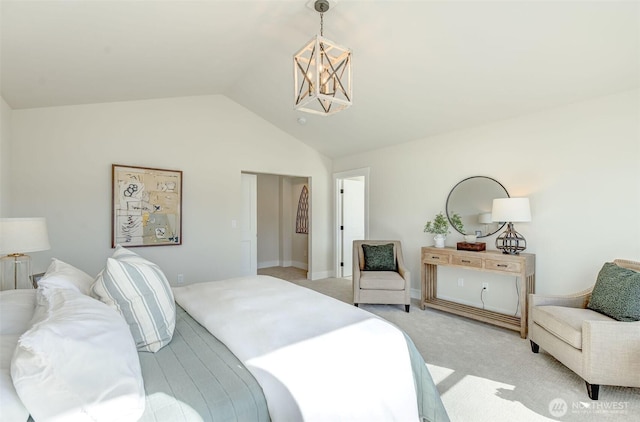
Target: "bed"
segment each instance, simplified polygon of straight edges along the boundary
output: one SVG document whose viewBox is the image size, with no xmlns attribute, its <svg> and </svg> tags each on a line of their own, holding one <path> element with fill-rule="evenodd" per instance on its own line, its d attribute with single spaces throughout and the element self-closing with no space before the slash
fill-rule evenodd
<svg viewBox="0 0 640 422">
<path fill-rule="evenodd" d="M 146 405 L 140 422 L 169 422 L 187 420 L 219 422 L 226 421 L 270 421 L 265 398 L 259 385 L 255 379 L 225 345 L 216 338 L 178 306 L 176 318 L 176 327 L 172 341 L 157 353 L 139 352 L 142 375 L 145 383 Z"/>
<path fill-rule="evenodd" d="M 1 420 L 27 420 L 30 412 L 34 420 L 137 420 L 145 422 L 180 421 L 397 420 L 447 421 L 448 417 L 423 359 L 408 336 L 391 324 L 367 312 L 308 289 L 269 276 L 257 276 L 196 284 L 172 289 L 175 296 L 175 322 L 170 340 L 154 352 L 136 350 L 131 334 L 127 343 L 114 333 L 128 328 L 112 309 L 83 292 L 79 293 L 53 283 L 42 283 L 38 290 L 0 292 L 0 334 L 2 338 L 2 404 Z M 16 362 L 24 339 L 34 327 L 42 329 L 42 321 L 38 322 L 39 303 L 45 295 L 62 313 L 81 308 L 85 324 L 100 307 L 100 324 L 111 324 L 107 337 L 97 346 L 75 345 L 60 352 L 60 368 L 68 364 L 75 380 L 81 377 L 82 394 L 104 376 L 117 383 L 118 389 L 105 387 L 79 405 L 83 409 L 57 417 L 40 409 L 51 393 L 58 403 L 72 400 L 52 393 L 51 375 L 26 389 Z M 118 341 L 117 360 L 104 353 Z M 64 339 L 73 338 L 77 330 L 62 327 Z M 107 390 L 118 406 L 94 398 L 104 396 Z M 76 360 L 70 356 L 77 347 L 85 352 Z M 374 344 L 381 330 L 386 331 L 381 344 Z M 94 362 L 78 371 L 84 359 Z M 107 373 L 101 365 L 111 365 L 115 367 Z M 97 334 L 98 339 L 106 336 L 102 328 Z M 363 344 L 364 353 L 356 349 L 359 343 Z M 14 347 L 16 351 L 12 357 L 6 356 Z M 59 317 L 67 323 L 69 314 Z M 99 356 L 99 363 L 87 356 Z M 124 392 L 115 399 L 115 390 Z M 16 390 L 10 392 L 12 379 Z M 84 331 L 78 338 L 88 337 Z"/>
</svg>

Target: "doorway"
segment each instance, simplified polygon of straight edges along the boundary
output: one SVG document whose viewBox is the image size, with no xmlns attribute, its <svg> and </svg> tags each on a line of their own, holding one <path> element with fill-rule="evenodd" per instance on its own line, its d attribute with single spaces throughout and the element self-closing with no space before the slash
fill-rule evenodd
<svg viewBox="0 0 640 422">
<path fill-rule="evenodd" d="M 247 254 L 247 259 L 251 259 L 250 265 L 243 265 L 251 269 L 249 274 L 257 274 L 259 270 L 267 268 L 278 267 L 304 270 L 306 279 L 311 266 L 309 249 L 311 232 L 309 217 L 311 210 L 307 208 L 303 229 L 297 226 L 299 204 L 302 192 L 306 192 L 306 203 L 310 208 L 310 178 L 272 174 L 255 173 L 244 179 L 247 173 L 243 173 L 243 192 L 250 192 L 251 198 L 242 199 L 243 215 L 255 215 L 254 233 L 255 247 L 252 255 Z M 255 184 L 255 188 L 244 187 L 244 180 Z"/>
<path fill-rule="evenodd" d="M 352 277 L 352 248 L 353 240 L 368 239 L 368 187 L 369 169 L 365 168 L 334 174 L 336 198 L 336 250 L 335 269 L 336 277 L 341 278 Z"/>
</svg>

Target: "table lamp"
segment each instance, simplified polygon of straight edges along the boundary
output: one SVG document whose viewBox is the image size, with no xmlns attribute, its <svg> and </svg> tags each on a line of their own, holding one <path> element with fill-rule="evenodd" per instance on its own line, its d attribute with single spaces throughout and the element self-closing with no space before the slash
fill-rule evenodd
<svg viewBox="0 0 640 422">
<path fill-rule="evenodd" d="M 493 222 L 491 212 L 483 212 L 478 215 L 478 222 L 483 225 L 484 225 L 484 235 L 486 235 L 489 233 L 488 226 L 490 224 Z"/>
<path fill-rule="evenodd" d="M 46 250 L 50 249 L 45 218 L 0 218 L 0 254 L 7 254 L 0 259 L 0 289 L 7 289 L 9 285 L 16 289 L 20 286 L 24 288 L 32 286 L 31 259 L 26 253 Z"/>
<path fill-rule="evenodd" d="M 501 198 L 493 200 L 493 205 L 491 214 L 493 222 L 507 223 L 507 230 L 496 238 L 496 248 L 500 250 L 505 254 L 518 254 L 526 249 L 526 241 L 524 237 L 513 229 L 513 222 L 527 222 L 531 221 L 530 207 L 528 198 Z"/>
</svg>

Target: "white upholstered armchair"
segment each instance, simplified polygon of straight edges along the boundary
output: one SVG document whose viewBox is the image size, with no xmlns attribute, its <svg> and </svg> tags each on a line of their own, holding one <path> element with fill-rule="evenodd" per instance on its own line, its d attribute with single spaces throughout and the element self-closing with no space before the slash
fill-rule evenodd
<svg viewBox="0 0 640 422">
<path fill-rule="evenodd" d="M 405 266 L 402 253 L 401 242 L 396 240 L 385 241 L 379 240 L 354 240 L 353 245 L 353 274 L 352 272 L 354 296 L 353 302 L 356 307 L 361 303 L 366 304 L 405 304 L 405 311 L 409 313 L 410 305 L 410 273 Z"/>
<path fill-rule="evenodd" d="M 545 296 L 537 294 L 529 294 L 528 330 L 532 351 L 537 354 L 540 347 L 558 360 L 585 380 L 589 397 L 593 400 L 598 400 L 599 385 L 612 385 L 630 387 L 640 387 L 640 321 L 627 322 L 617 320 L 587 307 L 592 294 L 593 288 L 570 296 Z M 640 272 L 640 263 L 626 260 L 615 260 L 614 265 Z"/>
</svg>

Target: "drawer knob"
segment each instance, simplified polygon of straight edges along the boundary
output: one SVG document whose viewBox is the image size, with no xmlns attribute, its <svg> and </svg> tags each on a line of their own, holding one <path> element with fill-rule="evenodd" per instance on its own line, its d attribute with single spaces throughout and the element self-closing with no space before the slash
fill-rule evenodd
<svg viewBox="0 0 640 422">
<path fill-rule="evenodd" d="M 497 264 L 498 267 L 503 267 L 505 268 L 509 266 L 506 264 Z"/>
<path fill-rule="evenodd" d="M 432 259 L 439 260 L 440 258 L 441 257 L 435 256 L 431 256 Z"/>
<path fill-rule="evenodd" d="M 461 260 L 461 262 L 466 263 L 471 263 L 471 261 L 467 260 Z"/>
</svg>

